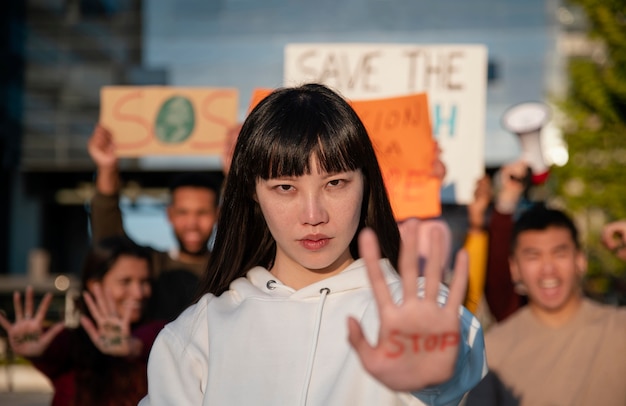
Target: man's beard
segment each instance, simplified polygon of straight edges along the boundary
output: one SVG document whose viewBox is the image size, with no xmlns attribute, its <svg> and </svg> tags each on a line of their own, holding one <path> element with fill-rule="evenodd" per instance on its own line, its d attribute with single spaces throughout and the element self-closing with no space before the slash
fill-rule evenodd
<svg viewBox="0 0 626 406">
<path fill-rule="evenodd" d="M 210 239 L 210 237 L 206 239 L 205 240 L 202 244 L 200 249 L 195 251 L 188 250 L 183 243 L 182 239 L 177 236 L 176 235 L 177 242 L 178 240 L 179 249 L 181 252 L 187 255 L 196 256 L 202 256 L 209 252 L 208 243 Z"/>
</svg>

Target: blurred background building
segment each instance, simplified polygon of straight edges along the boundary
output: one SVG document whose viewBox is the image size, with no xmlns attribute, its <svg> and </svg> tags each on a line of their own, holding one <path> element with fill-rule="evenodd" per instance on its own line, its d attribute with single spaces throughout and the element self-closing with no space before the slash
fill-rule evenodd
<svg viewBox="0 0 626 406">
<path fill-rule="evenodd" d="M 89 241 L 88 201 L 93 191 L 93 167 L 86 150 L 86 142 L 98 118 L 100 86 L 108 85 L 144 85 L 149 84 L 238 87 L 240 94 L 240 119 L 244 116 L 250 94 L 255 87 L 275 87 L 282 84 L 284 45 L 295 42 L 342 42 L 434 44 L 481 43 L 489 49 L 485 161 L 486 168 L 493 168 L 519 157 L 518 139 L 500 127 L 500 116 L 510 105 L 525 101 L 545 101 L 564 90 L 563 57 L 575 52 L 591 52 L 584 37 L 580 14 L 556 0 L 492 0 L 419 2 L 412 0 L 279 1 L 235 0 L 28 0 L 2 3 L 2 51 L 0 133 L 2 165 L 0 208 L 0 274 L 25 275 L 34 256 L 45 253 L 50 274 L 77 274 Z M 167 248 L 174 244 L 161 209 L 165 203 L 164 172 L 183 170 L 220 170 L 218 157 L 192 160 L 162 159 L 124 159 L 121 165 L 126 186 L 122 205 L 129 232 L 137 241 Z"/>
</svg>

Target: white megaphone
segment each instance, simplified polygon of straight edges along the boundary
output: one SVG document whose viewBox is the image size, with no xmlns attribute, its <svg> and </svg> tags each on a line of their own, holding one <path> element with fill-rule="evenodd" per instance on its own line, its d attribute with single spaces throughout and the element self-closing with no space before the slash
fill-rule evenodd
<svg viewBox="0 0 626 406">
<path fill-rule="evenodd" d="M 507 130 L 517 135 L 520 140 L 522 152 L 522 159 L 528 164 L 531 171 L 531 179 L 532 183 L 538 185 L 544 183 L 548 177 L 549 171 L 549 166 L 546 162 L 543 155 L 541 143 L 541 128 L 549 121 L 550 113 L 549 107 L 545 104 L 540 102 L 525 102 L 513 106 L 506 110 L 502 117 L 502 126 Z"/>
</svg>

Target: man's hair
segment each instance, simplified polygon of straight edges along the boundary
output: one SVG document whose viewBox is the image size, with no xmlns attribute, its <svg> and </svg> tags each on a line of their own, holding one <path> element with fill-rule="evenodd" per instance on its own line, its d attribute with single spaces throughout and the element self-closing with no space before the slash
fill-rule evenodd
<svg viewBox="0 0 626 406">
<path fill-rule="evenodd" d="M 562 228 L 568 230 L 573 241 L 577 249 L 580 249 L 580 244 L 578 238 L 578 231 L 572 219 L 564 212 L 560 210 L 547 208 L 544 204 L 536 204 L 524 212 L 514 224 L 511 240 L 510 252 L 513 253 L 517 245 L 520 234 L 526 231 L 542 231 L 552 227 L 555 228 Z"/>
<path fill-rule="evenodd" d="M 214 192 L 216 195 L 216 202 L 219 202 L 221 187 L 223 179 L 223 175 L 220 173 L 204 172 L 184 172 L 186 173 L 181 173 L 174 176 L 169 185 L 170 196 L 179 188 L 184 187 L 204 188 Z"/>
</svg>

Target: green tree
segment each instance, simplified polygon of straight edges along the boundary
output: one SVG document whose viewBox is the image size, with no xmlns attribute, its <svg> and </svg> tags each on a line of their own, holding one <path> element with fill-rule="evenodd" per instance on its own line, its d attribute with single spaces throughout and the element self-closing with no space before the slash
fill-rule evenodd
<svg viewBox="0 0 626 406">
<path fill-rule="evenodd" d="M 593 292 L 606 295 L 611 288 L 609 281 L 625 277 L 626 265 L 618 260 L 601 245 L 599 236 L 602 225 L 609 221 L 626 217 L 626 0 L 569 0 L 570 4 L 580 8 L 586 17 L 589 39 L 594 46 L 589 56 L 570 58 L 567 65 L 569 84 L 566 97 L 557 102 L 565 118 L 561 126 L 564 137 L 568 145 L 570 157 L 568 164 L 560 168 L 555 168 L 553 182 L 556 194 L 562 198 L 566 208 L 576 216 L 582 226 L 582 235 L 590 262 L 589 273 L 593 280 L 603 283 L 588 285 Z"/>
</svg>

